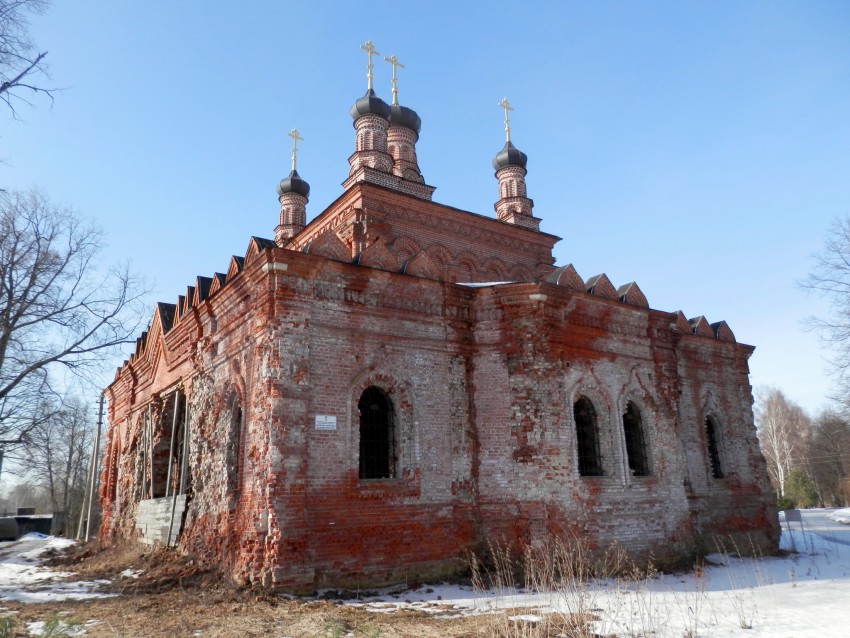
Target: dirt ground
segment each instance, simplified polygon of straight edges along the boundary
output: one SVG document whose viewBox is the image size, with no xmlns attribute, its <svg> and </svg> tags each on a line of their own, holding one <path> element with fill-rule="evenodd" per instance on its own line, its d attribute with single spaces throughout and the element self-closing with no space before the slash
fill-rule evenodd
<svg viewBox="0 0 850 638">
<path fill-rule="evenodd" d="M 203 569 L 190 559 L 172 551 L 134 546 L 113 547 L 101 551 L 91 543 L 85 547 L 74 547 L 69 553 L 51 558 L 47 564 L 74 573 L 68 580 L 108 579 L 111 583 L 102 585 L 101 591 L 120 594 L 116 597 L 54 603 L 21 603 L 3 600 L 0 604 L 6 614 L 14 611 L 15 627 L 10 636 L 20 637 L 29 636 L 25 628 L 26 623 L 54 618 L 85 624 L 85 636 L 93 638 L 106 637 L 137 638 L 200 636 L 213 638 L 238 637 L 288 638 L 376 638 L 421 637 L 459 638 L 490 635 L 487 617 L 458 617 L 438 620 L 426 612 L 415 610 L 398 611 L 391 614 L 378 614 L 330 600 L 310 598 L 289 599 L 267 593 L 237 588 L 212 571 Z M 128 569 L 142 571 L 137 578 L 118 575 Z"/>
</svg>

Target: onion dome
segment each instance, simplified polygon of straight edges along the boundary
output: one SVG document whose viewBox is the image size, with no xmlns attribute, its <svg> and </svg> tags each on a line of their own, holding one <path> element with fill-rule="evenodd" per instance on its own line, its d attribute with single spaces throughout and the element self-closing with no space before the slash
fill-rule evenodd
<svg viewBox="0 0 850 638">
<path fill-rule="evenodd" d="M 281 196 L 287 193 L 294 192 L 308 198 L 310 189 L 309 184 L 300 177 L 296 170 L 293 169 L 289 175 L 281 181 L 277 188 L 278 195 Z"/>
<path fill-rule="evenodd" d="M 508 140 L 504 147 L 494 158 L 492 164 L 496 171 L 507 166 L 518 166 L 522 168 L 526 168 L 527 159 L 527 155 L 519 150 Z"/>
<path fill-rule="evenodd" d="M 367 114 L 374 114 L 384 119 L 388 119 L 390 115 L 390 109 L 389 105 L 376 95 L 373 89 L 369 88 L 362 98 L 357 100 L 350 110 L 351 117 L 355 120 Z"/>
<path fill-rule="evenodd" d="M 391 124 L 403 126 L 413 130 L 419 135 L 421 128 L 421 119 L 415 111 L 407 107 L 397 104 L 393 104 L 390 108 L 390 115 L 389 120 Z"/>
</svg>

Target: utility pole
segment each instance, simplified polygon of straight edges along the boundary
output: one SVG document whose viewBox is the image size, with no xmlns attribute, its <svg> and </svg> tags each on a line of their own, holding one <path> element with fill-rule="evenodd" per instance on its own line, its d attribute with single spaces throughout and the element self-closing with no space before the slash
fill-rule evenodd
<svg viewBox="0 0 850 638">
<path fill-rule="evenodd" d="M 77 539 L 80 540 L 82 536 L 83 521 L 85 520 L 85 537 L 84 542 L 88 542 L 90 535 L 90 529 L 94 495 L 97 484 L 97 478 L 99 462 L 99 451 L 104 403 L 104 394 L 100 393 L 96 436 L 92 451 L 88 476 L 88 483 L 85 497 L 81 509 L 80 518 L 77 535 Z"/>
</svg>

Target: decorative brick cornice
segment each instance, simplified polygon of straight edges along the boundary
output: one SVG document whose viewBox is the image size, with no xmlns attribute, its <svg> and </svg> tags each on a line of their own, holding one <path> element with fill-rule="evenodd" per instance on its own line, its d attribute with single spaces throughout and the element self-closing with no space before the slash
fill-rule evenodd
<svg viewBox="0 0 850 638">
<path fill-rule="evenodd" d="M 430 201 L 436 188 L 417 181 L 412 181 L 395 174 L 383 172 L 372 168 L 367 165 L 363 164 L 352 170 L 348 179 L 342 184 L 346 190 L 356 183 L 366 182 L 404 193 L 421 199 Z"/>
</svg>

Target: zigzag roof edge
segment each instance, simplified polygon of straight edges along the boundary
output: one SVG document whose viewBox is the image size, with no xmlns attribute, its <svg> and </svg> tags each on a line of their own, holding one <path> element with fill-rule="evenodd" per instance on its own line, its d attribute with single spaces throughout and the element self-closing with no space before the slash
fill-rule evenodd
<svg viewBox="0 0 850 638">
<path fill-rule="evenodd" d="M 645 295 L 636 282 L 633 281 L 629 283 L 621 285 L 617 290 L 618 299 L 627 304 L 645 308 L 649 308 L 649 304 Z"/>
<path fill-rule="evenodd" d="M 724 319 L 718 322 L 711 323 L 710 326 L 714 332 L 716 338 L 721 341 L 735 343 L 737 342 L 733 332 Z"/>
</svg>

